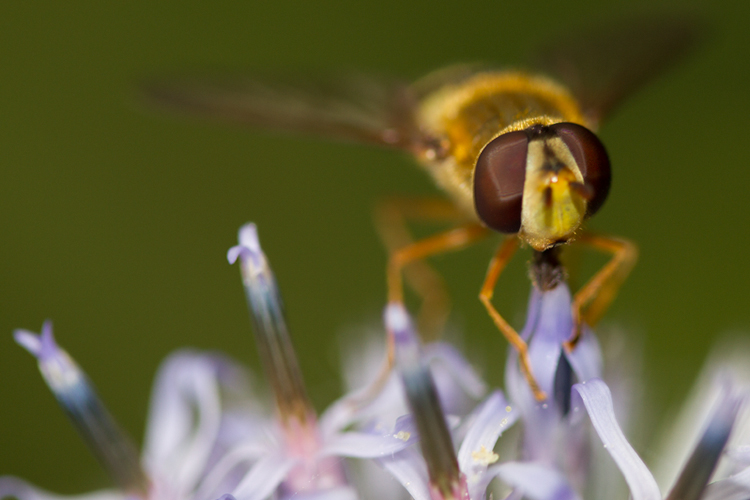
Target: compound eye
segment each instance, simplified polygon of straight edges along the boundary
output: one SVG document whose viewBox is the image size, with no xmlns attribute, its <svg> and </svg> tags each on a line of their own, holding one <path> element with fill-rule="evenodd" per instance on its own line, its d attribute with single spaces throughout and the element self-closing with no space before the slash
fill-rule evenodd
<svg viewBox="0 0 750 500">
<path fill-rule="evenodd" d="M 587 205 L 587 216 L 593 215 L 603 204 L 608 194 L 611 181 L 611 174 L 609 158 L 603 145 L 596 135 L 585 127 L 572 123 L 559 123 L 549 127 L 567 146 L 578 165 L 585 183 L 591 190 L 593 194 Z"/>
<path fill-rule="evenodd" d="M 476 212 L 480 219 L 490 228 L 503 233 L 515 233 L 520 230 L 522 202 L 526 169 L 526 163 L 529 140 L 526 131 L 514 131 L 499 136 L 488 143 L 479 155 L 475 169 L 474 188 L 474 196 Z"/>
</svg>

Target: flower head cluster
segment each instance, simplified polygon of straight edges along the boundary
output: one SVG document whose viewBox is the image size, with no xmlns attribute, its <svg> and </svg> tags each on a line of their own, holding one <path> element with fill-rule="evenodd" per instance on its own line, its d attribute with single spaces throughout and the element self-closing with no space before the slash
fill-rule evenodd
<svg viewBox="0 0 750 500">
<path fill-rule="evenodd" d="M 547 400 L 537 401 L 520 369 L 516 352 L 508 353 L 504 391 L 489 390 L 462 355 L 446 343 L 421 344 L 404 305 L 392 302 L 385 308 L 384 323 L 395 352 L 395 368 L 385 382 L 379 380 L 339 399 L 319 415 L 309 401 L 290 335 L 277 283 L 260 245 L 254 224 L 241 227 L 238 245 L 228 251 L 229 263 L 239 262 L 256 342 L 273 399 L 270 409 L 247 391 L 242 367 L 225 357 L 188 351 L 176 352 L 165 361 L 156 379 L 142 454 L 118 426 L 77 364 L 54 340 L 51 323 L 45 323 L 39 335 L 19 329 L 15 340 L 37 358 L 41 373 L 64 411 L 112 478 L 115 489 L 86 494 L 86 499 L 197 500 L 262 500 L 266 499 L 339 500 L 380 497 L 425 500 L 480 500 L 488 498 L 548 500 L 626 498 L 625 483 L 633 500 L 701 500 L 750 498 L 750 443 L 744 407 L 747 385 L 720 362 L 694 400 L 692 413 L 703 418 L 683 440 L 683 455 L 672 459 L 670 483 L 660 485 L 627 439 L 619 423 L 631 417 L 615 410 L 618 384 L 607 377 L 598 340 L 586 325 L 574 350 L 565 348 L 574 326 L 570 292 L 564 282 L 532 290 L 526 324 L 520 335 L 528 343 L 531 368 Z M 23 500 L 43 500 L 56 498 L 16 477 L 0 477 L 0 498 L 13 497 Z"/>
</svg>

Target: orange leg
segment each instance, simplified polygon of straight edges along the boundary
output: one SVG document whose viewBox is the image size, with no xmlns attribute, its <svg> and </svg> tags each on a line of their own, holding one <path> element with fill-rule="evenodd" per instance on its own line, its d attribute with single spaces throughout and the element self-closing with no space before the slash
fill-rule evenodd
<svg viewBox="0 0 750 500">
<path fill-rule="evenodd" d="M 547 396 L 540 388 L 532 372 L 528 355 L 528 348 L 527 344 L 499 313 L 493 305 L 491 301 L 496 283 L 502 271 L 510 260 L 518 247 L 518 240 L 516 236 L 509 236 L 503 241 L 490 263 L 485 280 L 479 295 L 480 300 L 484 305 L 495 324 L 511 345 L 518 352 L 520 368 L 535 397 L 539 401 L 544 401 Z"/>
<path fill-rule="evenodd" d="M 460 211 L 449 200 L 436 198 L 396 198 L 386 200 L 378 205 L 375 212 L 375 222 L 379 233 L 389 253 L 390 258 L 389 271 L 389 296 L 395 296 L 394 287 L 400 290 L 399 275 L 395 280 L 391 278 L 395 255 L 414 244 L 414 239 L 408 228 L 407 220 L 458 224 L 466 222 L 466 215 Z M 414 290 L 421 300 L 421 305 L 417 320 L 418 330 L 423 339 L 435 339 L 441 334 L 450 311 L 451 304 L 443 279 L 431 266 L 419 258 L 400 265 L 407 285 Z"/>
<path fill-rule="evenodd" d="M 609 262 L 592 277 L 574 296 L 572 310 L 575 328 L 570 338 L 565 344 L 566 351 L 570 352 L 574 349 L 581 336 L 581 326 L 584 322 L 593 327 L 599 320 L 614 299 L 619 289 L 635 264 L 638 254 L 637 246 L 632 242 L 624 239 L 583 233 L 576 240 L 613 255 Z"/>
<path fill-rule="evenodd" d="M 477 223 L 470 223 L 409 244 L 390 253 L 387 273 L 388 283 L 388 302 L 403 302 L 403 292 L 401 274 L 405 266 L 416 263 L 429 256 L 458 250 L 466 247 L 488 235 L 490 231 Z M 355 400 L 354 404 L 363 405 L 368 403 L 377 396 L 387 381 L 394 363 L 395 355 L 395 348 L 393 336 L 389 331 L 387 339 L 387 355 L 383 369 L 375 381 L 363 394 Z"/>
<path fill-rule="evenodd" d="M 415 242 L 392 253 L 389 260 L 388 269 L 388 302 L 403 302 L 403 290 L 401 276 L 402 270 L 406 265 L 433 255 L 454 251 L 464 248 L 487 236 L 490 231 L 479 224 L 470 223 Z M 388 342 L 388 370 L 393 364 L 393 339 L 389 335 Z"/>
</svg>

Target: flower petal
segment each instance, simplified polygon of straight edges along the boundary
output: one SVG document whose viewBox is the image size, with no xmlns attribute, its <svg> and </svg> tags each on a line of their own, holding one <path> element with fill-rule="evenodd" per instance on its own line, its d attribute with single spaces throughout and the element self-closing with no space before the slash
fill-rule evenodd
<svg viewBox="0 0 750 500">
<path fill-rule="evenodd" d="M 712 483 L 706 489 L 701 500 L 747 500 L 750 496 L 750 466 L 742 471 L 726 479 Z"/>
<path fill-rule="evenodd" d="M 493 452 L 496 442 L 500 435 L 517 420 L 520 413 L 509 406 L 501 391 L 495 391 L 490 396 L 470 417 L 470 427 L 460 447 L 458 454 L 459 468 L 466 478 L 471 498 L 483 498 L 484 491 L 477 488 L 489 465 L 498 460 L 498 455 Z"/>
<path fill-rule="evenodd" d="M 249 472 L 245 476 L 232 494 L 238 500 L 262 500 L 268 497 L 281 483 L 298 462 L 298 460 L 278 455 L 267 456 L 256 462 Z"/>
<path fill-rule="evenodd" d="M 346 486 L 339 487 L 323 490 L 304 492 L 294 492 L 288 495 L 280 496 L 280 500 L 358 500 L 358 496 L 356 492 L 353 488 Z"/>
<path fill-rule="evenodd" d="M 252 467 L 252 464 L 263 456 L 270 453 L 269 448 L 258 443 L 241 444 L 231 449 L 226 453 L 222 455 L 206 476 L 193 496 L 195 498 L 208 498 L 213 494 L 218 491 L 227 480 L 231 474 L 240 474 L 244 477 Z M 247 464 L 244 470 L 238 470 L 243 464 Z M 236 483 L 229 488 L 233 489 L 238 485 Z"/>
<path fill-rule="evenodd" d="M 661 500 L 661 494 L 655 480 L 646 466 L 625 438 L 616 420 L 610 392 L 605 383 L 598 378 L 572 386 L 574 390 L 578 393 L 589 415 L 591 421 L 604 446 L 617 464 L 625 479 L 630 489 L 633 500 Z"/>
<path fill-rule="evenodd" d="M 665 419 L 665 428 L 660 442 L 654 445 L 656 462 L 652 467 L 659 484 L 665 487 L 674 484 L 682 466 L 691 452 L 691 448 L 698 439 L 710 416 L 711 412 L 721 398 L 721 391 L 717 391 L 717 384 L 724 380 L 730 380 L 732 385 L 747 392 L 750 390 L 750 342 L 745 334 L 740 337 L 729 337 L 712 349 L 710 355 L 692 388 L 689 396 L 676 415 Z M 735 425 L 727 449 L 729 458 L 735 458 L 736 451 L 747 450 L 747 445 L 750 441 L 750 412 L 743 411 Z M 721 462 L 715 474 L 716 478 L 724 478 L 737 472 L 741 469 L 735 461 L 727 460 Z M 737 456 L 738 460 L 742 463 L 742 456 Z M 750 465 L 749 461 L 743 465 Z"/>
<path fill-rule="evenodd" d="M 593 378 L 601 378 L 603 361 L 602 358 L 602 352 L 595 334 L 591 330 L 587 325 L 582 325 L 583 331 L 581 338 L 572 353 L 566 355 L 579 381 L 583 382 Z"/>
<path fill-rule="evenodd" d="M 215 446 L 221 420 L 221 405 L 219 393 L 219 379 L 229 373 L 230 363 L 216 356 L 201 355 L 184 351 L 173 354 L 166 359 L 159 370 L 152 395 L 144 451 L 144 461 L 151 476 L 168 482 L 183 491 L 191 491 L 203 477 L 212 450 Z"/>
<path fill-rule="evenodd" d="M 31 485 L 22 479 L 11 476 L 0 476 L 0 499 L 13 497 L 19 500 L 125 500 L 128 496 L 121 492 L 113 490 L 102 490 L 80 495 L 60 495 L 48 492 Z"/>
<path fill-rule="evenodd" d="M 529 343 L 529 357 L 534 375 L 542 390 L 549 395 L 554 394 L 554 380 L 559 359 L 562 353 L 562 345 L 570 336 L 573 329 L 573 323 L 571 309 L 571 297 L 567 285 L 561 284 L 552 290 L 541 292 L 541 302 L 535 328 Z"/>
<path fill-rule="evenodd" d="M 423 356 L 432 369 L 433 375 L 436 379 L 436 383 L 442 395 L 444 392 L 440 379 L 440 368 L 445 368 L 451 382 L 458 384 L 461 389 L 468 395 L 475 399 L 480 399 L 487 391 L 487 386 L 471 365 L 456 348 L 451 345 L 444 342 L 436 342 L 425 345 L 424 349 Z M 442 398 L 446 405 L 446 398 Z"/>
<path fill-rule="evenodd" d="M 400 438 L 398 434 L 394 434 L 383 436 L 357 432 L 346 432 L 334 436 L 326 442 L 323 448 L 320 452 L 320 456 L 333 455 L 358 458 L 375 458 L 387 456 L 399 452 L 416 441 L 416 434 L 403 434 Z"/>
<path fill-rule="evenodd" d="M 424 460 L 418 450 L 412 447 L 405 450 L 389 458 L 378 460 L 379 463 L 399 481 L 413 498 L 413 500 L 431 500 L 428 475 Z"/>
<path fill-rule="evenodd" d="M 315 413 L 307 397 L 304 383 L 295 352 L 288 329 L 279 287 L 268 261 L 260 246 L 256 225 L 247 223 L 239 229 L 239 245 L 244 249 L 238 252 L 235 247 L 230 250 L 229 258 L 239 256 L 241 274 L 248 307 L 254 328 L 256 343 L 264 371 L 273 391 L 277 409 L 285 426 L 290 417 L 300 423 L 304 423 L 314 417 Z"/>
<path fill-rule="evenodd" d="M 488 484 L 491 477 L 497 477 L 507 484 L 523 492 L 523 497 L 535 500 L 580 500 L 579 496 L 568 484 L 565 478 L 560 472 L 538 463 L 530 462 L 509 462 L 489 468 L 486 480 Z"/>
</svg>

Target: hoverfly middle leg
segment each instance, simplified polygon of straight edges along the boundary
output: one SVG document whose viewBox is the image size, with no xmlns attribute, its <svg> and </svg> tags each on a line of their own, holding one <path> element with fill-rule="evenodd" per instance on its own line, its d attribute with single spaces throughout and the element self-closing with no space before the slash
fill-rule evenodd
<svg viewBox="0 0 750 500">
<path fill-rule="evenodd" d="M 403 293 L 402 272 L 405 266 L 421 260 L 430 256 L 459 250 L 467 247 L 485 237 L 489 234 L 489 230 L 478 223 L 469 223 L 412 243 L 391 253 L 389 260 L 387 273 L 388 289 L 388 302 L 403 302 Z M 385 373 L 389 372 L 394 363 L 395 348 L 393 336 L 389 333 L 387 340 L 387 356 Z"/>
<path fill-rule="evenodd" d="M 400 281 L 402 272 L 406 283 L 420 298 L 421 304 L 417 319 L 418 330 L 423 340 L 429 341 L 440 337 L 451 309 L 451 301 L 443 279 L 423 258 L 428 255 L 460 249 L 464 245 L 455 246 L 451 240 L 444 248 L 428 249 L 426 254 L 414 255 L 415 240 L 408 226 L 409 221 L 459 224 L 466 223 L 466 215 L 457 208 L 454 203 L 442 198 L 390 198 L 380 202 L 375 209 L 374 219 L 377 230 L 389 253 L 389 269 L 388 273 L 389 299 L 401 299 L 402 290 Z M 425 251 L 421 243 L 417 253 Z"/>
<path fill-rule="evenodd" d="M 581 325 L 585 323 L 593 327 L 599 320 L 614 299 L 619 289 L 635 264 L 638 256 L 637 246 L 632 242 L 625 239 L 588 233 L 583 233 L 575 240 L 611 254 L 612 258 L 575 294 L 572 306 L 574 329 L 569 340 L 565 344 L 565 348 L 569 353 L 574 349 L 581 335 Z"/>
<path fill-rule="evenodd" d="M 439 221 L 465 220 L 450 202 L 443 200 L 404 200 L 395 201 L 382 205 L 376 213 L 376 223 L 389 251 L 389 258 L 387 272 L 388 302 L 403 302 L 403 293 L 402 272 L 406 272 L 407 280 L 423 298 L 423 316 L 435 313 L 424 305 L 430 296 L 435 290 L 423 290 L 432 286 L 438 287 L 437 292 L 447 299 L 447 295 L 442 280 L 437 273 L 421 260 L 429 256 L 462 249 L 489 235 L 489 230 L 477 223 L 465 223 L 444 232 L 419 240 L 414 241 L 405 224 L 406 218 Z M 395 345 L 392 333 L 388 331 L 386 358 L 381 372 L 375 380 L 354 403 L 362 405 L 369 403 L 378 395 L 390 376 L 395 360 Z M 446 318 L 443 317 L 438 325 L 441 329 Z M 448 315 L 445 309 L 443 316 Z"/>
</svg>

